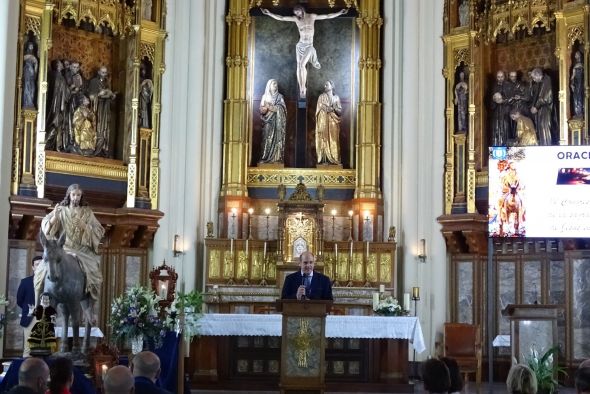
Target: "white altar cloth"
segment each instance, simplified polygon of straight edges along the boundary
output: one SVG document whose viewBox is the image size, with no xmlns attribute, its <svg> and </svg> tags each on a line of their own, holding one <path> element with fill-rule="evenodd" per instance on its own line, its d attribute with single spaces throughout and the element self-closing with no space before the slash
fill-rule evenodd
<svg viewBox="0 0 590 394">
<path fill-rule="evenodd" d="M 90 336 L 93 337 L 103 338 L 104 336 L 100 328 L 96 327 L 92 327 L 91 330 Z M 55 326 L 55 337 L 60 338 L 62 334 L 62 327 Z M 80 327 L 79 330 L 79 337 L 82 338 L 85 336 L 85 327 Z M 68 337 L 73 337 L 73 329 L 72 327 L 68 327 Z"/>
<path fill-rule="evenodd" d="M 426 349 L 420 323 L 417 317 L 352 316 L 328 315 L 326 319 L 326 338 L 375 338 L 407 339 L 412 343 L 415 350 L 420 353 Z M 207 336 L 281 336 L 282 324 L 282 315 L 278 314 L 204 314 L 198 322 L 200 335 Z"/>
</svg>

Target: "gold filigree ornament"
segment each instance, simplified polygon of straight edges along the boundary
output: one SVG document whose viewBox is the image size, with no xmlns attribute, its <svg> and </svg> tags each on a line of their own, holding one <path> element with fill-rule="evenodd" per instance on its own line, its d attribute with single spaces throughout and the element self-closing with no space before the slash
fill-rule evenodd
<svg viewBox="0 0 590 394">
<path fill-rule="evenodd" d="M 296 352 L 297 361 L 297 365 L 302 368 L 308 368 L 308 358 L 310 351 L 312 341 L 310 337 L 311 332 L 309 326 L 309 321 L 305 319 L 301 318 L 299 321 L 299 327 L 296 335 L 293 340 L 293 344 Z"/>
</svg>

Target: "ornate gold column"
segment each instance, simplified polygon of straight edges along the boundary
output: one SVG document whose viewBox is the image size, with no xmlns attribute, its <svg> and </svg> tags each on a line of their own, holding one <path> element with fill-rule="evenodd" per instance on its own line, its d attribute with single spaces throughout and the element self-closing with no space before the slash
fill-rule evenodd
<svg viewBox="0 0 590 394">
<path fill-rule="evenodd" d="M 569 105 L 570 101 L 569 76 L 569 68 L 570 60 L 568 55 L 569 51 L 567 32 L 568 28 L 562 11 L 555 12 L 556 24 L 556 45 L 555 56 L 557 57 L 559 86 L 558 97 L 559 125 L 558 123 L 559 135 L 559 145 L 567 145 L 569 140 L 568 135 L 568 120 L 570 116 Z"/>
<path fill-rule="evenodd" d="M 243 197 L 247 196 L 246 173 L 248 142 L 247 127 L 249 115 L 247 109 L 246 90 L 248 59 L 247 55 L 248 27 L 250 23 L 249 6 L 249 0 L 230 0 L 229 9 L 226 19 L 228 26 L 228 38 L 226 63 L 227 77 L 226 98 L 224 102 L 224 130 L 223 151 L 224 163 L 222 177 L 221 196 L 234 196 Z"/>
<path fill-rule="evenodd" d="M 359 3 L 357 23 L 359 28 L 360 46 L 359 72 L 360 76 L 360 86 L 357 125 L 358 134 L 356 167 L 357 171 L 357 186 L 355 192 L 355 199 L 368 199 L 381 200 L 382 196 L 380 188 L 381 120 L 380 85 L 380 71 L 381 67 L 380 50 L 381 27 L 383 22 L 380 12 L 380 2 L 376 0 L 364 0 Z"/>
<path fill-rule="evenodd" d="M 150 166 L 149 195 L 152 209 L 157 209 L 159 200 L 159 166 L 160 162 L 159 157 L 160 123 L 161 104 L 162 80 L 166 67 L 164 62 L 165 40 L 166 36 L 165 25 L 165 8 L 161 15 L 160 30 L 156 33 L 154 71 L 154 85 L 152 101 L 152 124 L 151 147 Z"/>
</svg>

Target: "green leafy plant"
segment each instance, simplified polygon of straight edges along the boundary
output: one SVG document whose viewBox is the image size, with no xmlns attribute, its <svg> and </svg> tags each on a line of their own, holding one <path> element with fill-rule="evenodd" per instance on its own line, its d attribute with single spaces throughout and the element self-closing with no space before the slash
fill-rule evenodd
<svg viewBox="0 0 590 394">
<path fill-rule="evenodd" d="M 558 382 L 556 378 L 560 373 L 567 377 L 567 374 L 564 368 L 557 366 L 554 367 L 553 363 L 554 359 L 553 355 L 558 353 L 559 348 L 556 346 L 549 349 L 540 356 L 536 348 L 533 346 L 528 357 L 525 358 L 526 363 L 534 373 L 537 380 L 538 390 L 539 392 L 544 391 L 550 393 L 556 392 L 558 386 Z"/>
<path fill-rule="evenodd" d="M 198 335 L 198 320 L 200 319 L 202 310 L 203 298 L 202 293 L 196 291 L 192 291 L 188 293 L 178 293 L 178 294 L 175 300 L 166 310 L 166 319 L 165 324 L 168 329 L 177 331 L 182 330 L 185 339 L 190 342 L 193 337 Z M 183 311 L 182 318 L 180 311 Z"/>
</svg>

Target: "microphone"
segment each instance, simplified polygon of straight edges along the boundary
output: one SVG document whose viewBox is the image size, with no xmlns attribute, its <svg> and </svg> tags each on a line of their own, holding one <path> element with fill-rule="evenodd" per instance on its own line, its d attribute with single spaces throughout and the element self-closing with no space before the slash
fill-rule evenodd
<svg viewBox="0 0 590 394">
<path fill-rule="evenodd" d="M 307 299 L 306 288 L 306 280 L 307 274 L 303 274 L 302 277 L 302 281 L 301 286 L 305 287 L 304 288 L 304 293 L 301 298 L 301 300 L 305 300 Z"/>
</svg>

